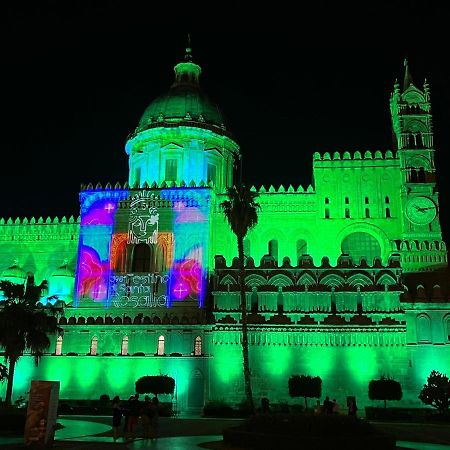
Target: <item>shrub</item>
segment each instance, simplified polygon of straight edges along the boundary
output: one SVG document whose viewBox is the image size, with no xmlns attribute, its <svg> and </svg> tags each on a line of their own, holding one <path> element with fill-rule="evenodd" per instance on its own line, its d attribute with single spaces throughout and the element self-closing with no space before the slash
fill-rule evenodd
<svg viewBox="0 0 450 450">
<path fill-rule="evenodd" d="M 136 392 L 140 394 L 151 393 L 157 397 L 159 393 L 160 394 L 173 394 L 175 387 L 175 381 L 173 378 L 166 375 L 161 375 L 159 376 L 145 376 L 138 379 L 135 384 Z"/>
<path fill-rule="evenodd" d="M 305 407 L 307 410 L 307 398 L 320 398 L 322 389 L 322 381 L 320 377 L 316 377 L 301 375 L 294 375 L 289 378 L 288 384 L 289 390 L 289 395 L 292 397 L 304 397 L 305 401 Z"/>
<path fill-rule="evenodd" d="M 383 375 L 380 379 L 376 380 L 371 380 L 369 383 L 369 391 L 368 393 L 371 400 L 384 400 L 384 409 L 386 406 L 387 400 L 395 400 L 399 401 L 402 397 L 402 390 L 401 386 L 399 382 L 392 379 L 386 378 Z"/>
<path fill-rule="evenodd" d="M 448 413 L 450 400 L 450 381 L 446 375 L 434 370 L 433 370 L 427 378 L 427 383 L 423 387 L 418 397 L 421 401 L 427 405 L 430 405 L 434 407 L 442 414 Z"/>
</svg>

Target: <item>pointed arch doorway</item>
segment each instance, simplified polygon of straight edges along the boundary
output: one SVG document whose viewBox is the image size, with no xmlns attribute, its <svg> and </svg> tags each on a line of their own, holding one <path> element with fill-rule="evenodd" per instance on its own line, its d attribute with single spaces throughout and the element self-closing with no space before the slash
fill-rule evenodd
<svg viewBox="0 0 450 450">
<path fill-rule="evenodd" d="M 190 373 L 188 392 L 188 408 L 196 409 L 204 407 L 204 376 L 201 370 L 195 369 Z"/>
</svg>

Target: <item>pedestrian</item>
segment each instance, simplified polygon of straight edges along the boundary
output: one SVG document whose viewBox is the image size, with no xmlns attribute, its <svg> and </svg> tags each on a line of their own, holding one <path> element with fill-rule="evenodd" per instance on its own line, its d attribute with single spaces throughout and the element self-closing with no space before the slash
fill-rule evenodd
<svg viewBox="0 0 450 450">
<path fill-rule="evenodd" d="M 332 414 L 333 412 L 333 403 L 334 402 L 330 401 L 329 396 L 326 396 L 325 401 L 324 399 L 323 407 L 325 414 Z"/>
<path fill-rule="evenodd" d="M 348 415 L 351 416 L 356 417 L 357 411 L 358 409 L 356 403 L 356 398 L 352 396 L 348 397 L 347 396 Z"/>
<path fill-rule="evenodd" d="M 153 436 L 152 427 L 152 421 L 154 414 L 154 406 L 150 399 L 150 398 L 147 394 L 144 399 L 144 403 L 141 410 L 141 421 L 143 432 L 143 438 L 148 439 Z"/>
<path fill-rule="evenodd" d="M 153 409 L 153 416 L 151 424 L 151 431 L 153 432 L 152 436 L 152 440 L 153 438 L 157 439 L 159 430 L 158 431 L 159 425 L 159 401 L 157 397 L 156 396 L 152 398 Z"/>
<path fill-rule="evenodd" d="M 134 399 L 134 395 L 131 395 L 123 408 L 124 422 L 123 433 L 125 441 L 127 439 L 129 435 L 129 430 L 128 432 L 129 427 L 129 423 L 131 407 L 131 403 Z"/>
<path fill-rule="evenodd" d="M 139 400 L 139 393 L 134 396 L 130 396 L 129 407 L 129 413 L 127 431 L 127 438 L 131 437 L 133 441 L 135 438 L 135 429 L 139 419 L 141 408 L 141 403 Z"/>
<path fill-rule="evenodd" d="M 113 399 L 112 404 L 112 416 L 113 434 L 113 438 L 115 442 L 118 438 L 119 436 L 119 429 L 121 424 L 122 414 L 120 400 L 119 396 L 115 396 Z"/>
<path fill-rule="evenodd" d="M 335 414 L 339 414 L 340 410 L 340 406 L 336 399 L 333 399 L 332 403 L 333 403 L 332 413 Z"/>
</svg>

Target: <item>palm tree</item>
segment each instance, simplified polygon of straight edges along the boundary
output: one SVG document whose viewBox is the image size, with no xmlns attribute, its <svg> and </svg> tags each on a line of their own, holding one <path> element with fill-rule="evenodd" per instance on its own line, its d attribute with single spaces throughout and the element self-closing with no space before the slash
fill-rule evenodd
<svg viewBox="0 0 450 450">
<path fill-rule="evenodd" d="M 39 303 L 40 293 L 45 286 L 45 281 L 39 287 L 29 282 L 27 288 L 7 281 L 0 281 L 0 289 L 6 299 L 0 303 L 0 346 L 4 351 L 5 362 L 9 364 L 7 377 L 6 404 L 11 405 L 14 374 L 16 363 L 26 350 L 34 356 L 36 367 L 44 351 L 50 347 L 50 341 L 48 335 L 61 331 L 57 324 L 55 314 L 58 310 L 52 307 L 45 307 Z"/>
<path fill-rule="evenodd" d="M 245 391 L 247 401 L 252 412 L 254 411 L 254 406 L 251 383 L 249 361 L 248 336 L 245 282 L 244 253 L 244 239 L 248 231 L 254 227 L 258 221 L 258 212 L 260 206 L 254 199 L 259 195 L 241 183 L 238 187 L 227 188 L 227 192 L 228 200 L 223 201 L 220 205 L 233 233 L 235 234 L 237 239 L 239 266 L 240 301 L 242 320 L 242 338 L 243 364 Z"/>
</svg>

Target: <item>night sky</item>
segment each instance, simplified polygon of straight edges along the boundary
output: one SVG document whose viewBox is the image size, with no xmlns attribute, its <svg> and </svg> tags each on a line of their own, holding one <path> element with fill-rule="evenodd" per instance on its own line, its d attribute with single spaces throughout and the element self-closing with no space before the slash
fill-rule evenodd
<svg viewBox="0 0 450 450">
<path fill-rule="evenodd" d="M 78 195 L 80 183 L 125 181 L 129 172 L 124 148 L 126 137 L 136 126 L 143 112 L 153 99 L 167 90 L 173 81 L 173 66 L 183 58 L 187 32 L 191 33 L 194 59 L 203 69 L 201 84 L 212 100 L 219 104 L 244 155 L 243 179 L 250 184 L 307 186 L 311 181 L 313 152 L 383 150 L 392 149 L 389 106 L 389 97 L 395 78 L 403 79 L 403 58 L 408 57 L 414 81 L 420 87 L 427 76 L 431 88 L 441 220 L 445 228 L 450 193 L 446 157 L 450 144 L 448 125 L 450 121 L 450 75 L 448 53 L 439 47 L 441 37 L 436 19 L 444 12 L 425 8 L 418 2 L 393 2 L 395 10 L 383 7 L 387 19 L 382 25 L 372 20 L 369 28 L 359 21 L 359 26 L 329 26 L 331 14 L 326 22 L 311 12 L 290 26 L 276 27 L 281 21 L 259 22 L 259 29 L 228 22 L 227 26 L 205 27 L 205 22 L 188 20 L 184 17 L 155 16 L 150 7 L 124 6 L 119 2 L 110 1 L 82 7 L 76 2 L 46 2 L 30 8 L 20 5 L 5 11 L 2 23 L 2 95 L 3 117 L 0 182 L 1 192 L 0 217 L 62 216 L 79 215 Z M 417 22 L 402 26 L 395 15 L 405 18 L 404 7 L 409 5 Z M 378 11 L 374 1 L 365 16 Z M 291 13 L 285 10 L 285 20 Z"/>
</svg>

